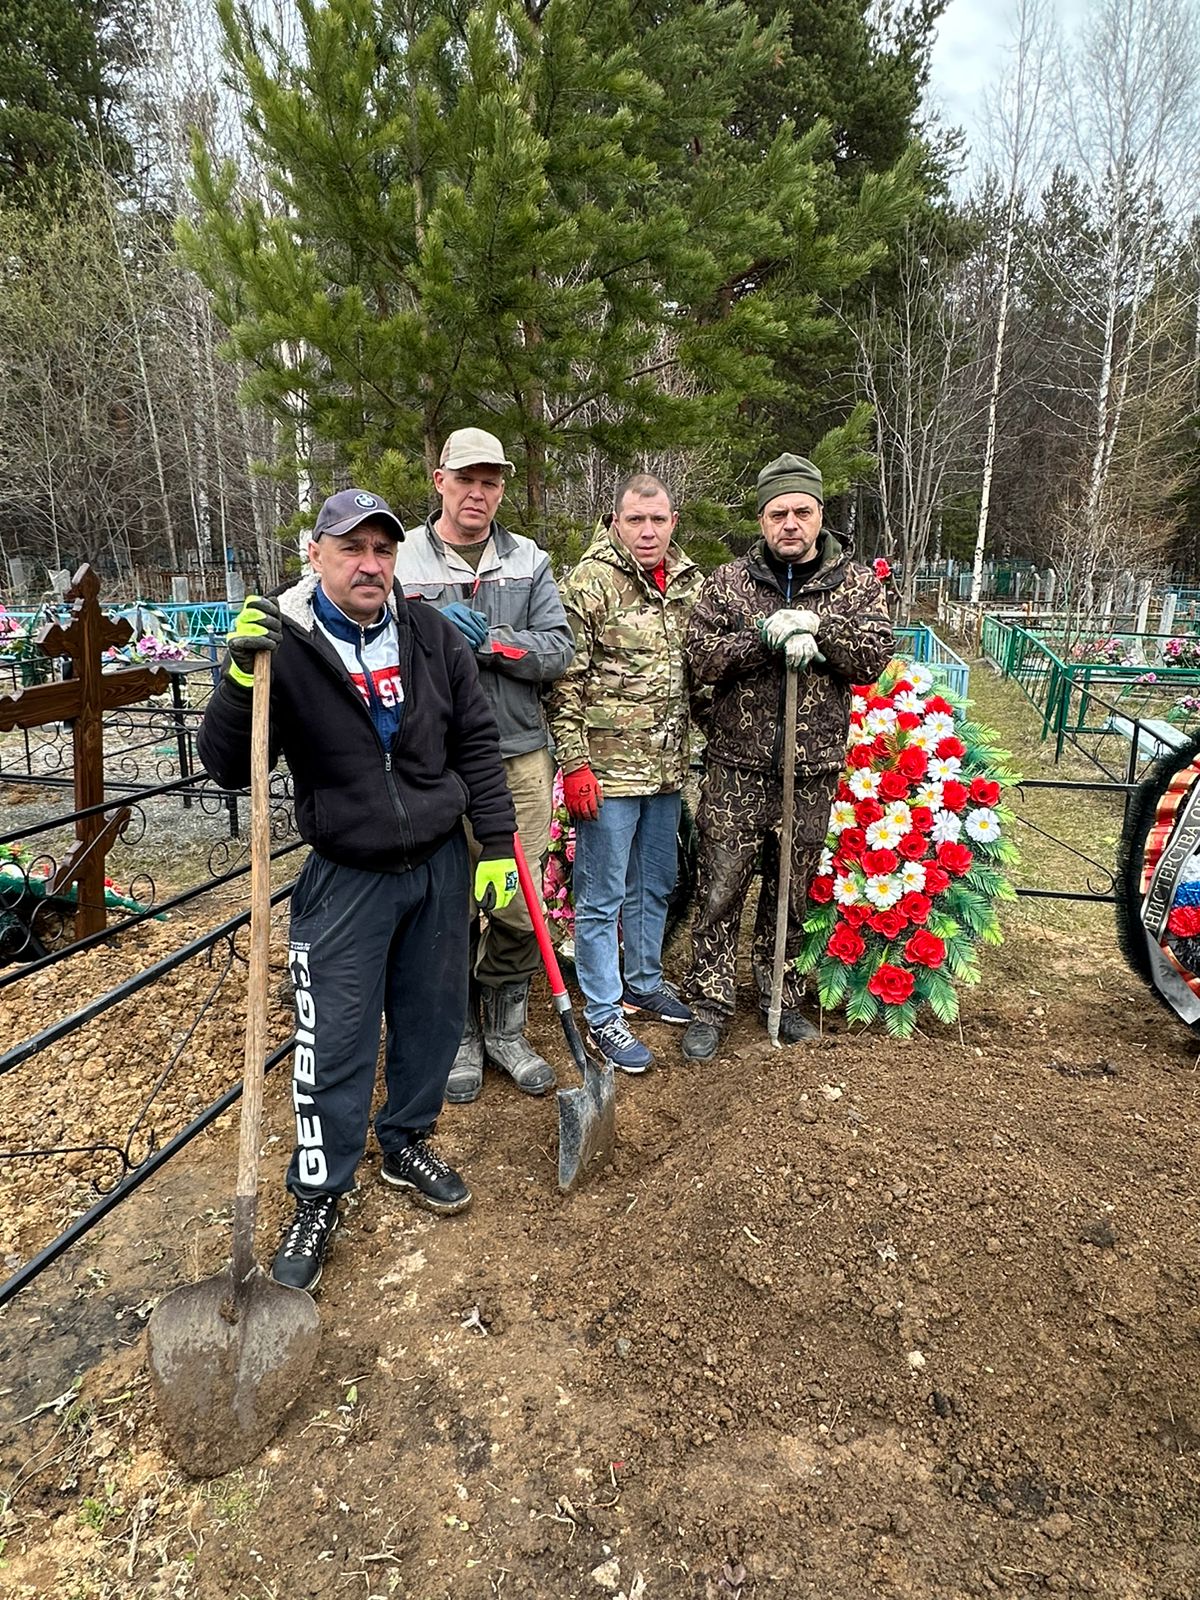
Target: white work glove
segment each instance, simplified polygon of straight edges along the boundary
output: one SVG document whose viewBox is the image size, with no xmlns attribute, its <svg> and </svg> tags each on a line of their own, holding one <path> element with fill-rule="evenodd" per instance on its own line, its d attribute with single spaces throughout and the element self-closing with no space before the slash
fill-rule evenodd
<svg viewBox="0 0 1200 1600">
<path fill-rule="evenodd" d="M 759 631 L 765 643 L 771 648 L 783 649 L 791 638 L 799 633 L 815 637 L 819 629 L 820 619 L 817 613 L 806 609 L 784 609 L 759 622 Z"/>
<path fill-rule="evenodd" d="M 823 660 L 817 642 L 810 632 L 799 632 L 790 635 L 783 646 L 786 664 L 789 669 L 798 670 L 809 667 L 814 660 Z"/>
</svg>

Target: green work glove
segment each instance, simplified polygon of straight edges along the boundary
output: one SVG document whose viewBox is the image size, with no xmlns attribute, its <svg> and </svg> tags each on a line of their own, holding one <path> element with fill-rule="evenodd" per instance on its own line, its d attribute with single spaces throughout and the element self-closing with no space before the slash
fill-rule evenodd
<svg viewBox="0 0 1200 1600">
<path fill-rule="evenodd" d="M 261 651 L 275 651 L 282 639 L 282 622 L 279 607 L 275 600 L 249 594 L 245 599 L 226 641 L 230 656 L 229 675 L 233 680 L 244 687 L 253 687 L 254 655 Z"/>
<path fill-rule="evenodd" d="M 520 884 L 515 857 L 481 858 L 476 867 L 474 882 L 474 897 L 480 908 L 486 911 L 504 909 L 513 899 Z"/>
</svg>

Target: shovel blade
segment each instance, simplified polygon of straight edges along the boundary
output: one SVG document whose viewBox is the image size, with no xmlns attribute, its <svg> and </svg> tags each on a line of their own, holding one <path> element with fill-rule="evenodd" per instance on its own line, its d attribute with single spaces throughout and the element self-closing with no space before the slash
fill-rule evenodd
<svg viewBox="0 0 1200 1600">
<path fill-rule="evenodd" d="M 597 1067 L 589 1058 L 582 1086 L 558 1090 L 559 1126 L 559 1145 L 558 1180 L 560 1191 L 568 1192 L 604 1166 L 612 1162 L 615 1149 L 615 1088 L 612 1066 Z"/>
<path fill-rule="evenodd" d="M 256 1267 L 235 1298 L 232 1270 L 174 1290 L 159 1303 L 147 1324 L 151 1383 L 166 1444 L 184 1471 L 195 1477 L 218 1477 L 252 1460 L 266 1446 L 312 1370 L 319 1342 L 319 1320 L 314 1302 L 307 1292 L 275 1284 Z"/>
</svg>

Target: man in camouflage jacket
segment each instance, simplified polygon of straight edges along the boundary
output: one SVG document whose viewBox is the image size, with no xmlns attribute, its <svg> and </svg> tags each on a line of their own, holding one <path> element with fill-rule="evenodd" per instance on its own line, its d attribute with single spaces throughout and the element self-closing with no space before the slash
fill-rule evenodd
<svg viewBox="0 0 1200 1600">
<path fill-rule="evenodd" d="M 651 1051 L 629 1031 L 623 1012 L 686 1025 L 692 1016 L 663 978 L 661 960 L 668 899 L 675 883 L 681 791 L 688 760 L 689 713 L 683 647 L 687 618 L 701 585 L 701 572 L 671 539 L 678 519 L 670 494 L 657 478 L 640 473 L 618 486 L 611 528 L 598 527 L 592 543 L 564 586 L 563 601 L 575 638 L 575 657 L 550 694 L 549 711 L 567 806 L 576 826 L 574 866 L 575 961 L 592 1042 L 616 1068 L 641 1073 L 653 1062 Z M 618 922 L 624 944 L 624 986 L 619 961 Z"/>
<path fill-rule="evenodd" d="M 795 806 L 781 1039 L 790 1044 L 814 1038 L 816 1031 L 799 1009 L 804 984 L 792 965 L 800 945 L 808 889 L 827 833 L 831 801 L 845 757 L 852 684 L 873 683 L 892 654 L 893 635 L 880 583 L 870 571 L 852 561 L 849 541 L 823 528 L 823 480 L 813 462 L 786 453 L 759 473 L 757 501 L 762 535 L 746 555 L 718 568 L 706 580 L 690 619 L 684 652 L 695 688 L 710 687 L 713 701 L 706 715 L 707 765 L 697 817 L 700 846 L 692 967 L 683 989 L 695 1016 L 683 1038 L 686 1057 L 704 1061 L 716 1055 L 721 1031 L 733 1015 L 739 922 L 755 863 L 762 855 L 762 873 L 751 961 L 764 1017 L 768 1005 L 778 887 L 785 672 L 799 671 Z"/>
</svg>

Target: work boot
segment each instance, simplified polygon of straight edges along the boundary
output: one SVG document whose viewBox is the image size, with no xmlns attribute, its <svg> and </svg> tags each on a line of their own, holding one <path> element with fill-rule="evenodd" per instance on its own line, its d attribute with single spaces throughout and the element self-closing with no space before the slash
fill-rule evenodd
<svg viewBox="0 0 1200 1600">
<path fill-rule="evenodd" d="M 531 1046 L 524 1036 L 530 987 L 530 980 L 519 980 L 492 987 L 484 986 L 482 991 L 483 1039 L 487 1060 L 508 1072 L 519 1089 L 530 1095 L 542 1095 L 556 1085 L 554 1070 Z"/>
<path fill-rule="evenodd" d="M 444 1099 L 450 1103 L 470 1103 L 477 1099 L 481 1091 L 484 1063 L 484 1044 L 480 1021 L 480 991 L 473 979 L 470 985 L 466 1026 L 449 1074 Z"/>
<path fill-rule="evenodd" d="M 294 1218 L 286 1230 L 273 1262 L 271 1276 L 274 1281 L 285 1286 L 312 1291 L 316 1287 L 322 1274 L 324 1258 L 339 1221 L 337 1196 L 328 1192 L 297 1197 Z"/>
<path fill-rule="evenodd" d="M 694 1061 L 707 1061 L 713 1059 L 717 1053 L 720 1043 L 720 1030 L 711 1023 L 696 1019 L 688 1024 L 682 1038 L 682 1052 L 685 1058 Z"/>
<path fill-rule="evenodd" d="M 408 1190 L 416 1203 L 438 1214 L 453 1215 L 466 1209 L 471 1203 L 471 1193 L 458 1172 L 433 1150 L 425 1138 L 421 1137 L 413 1140 L 400 1151 L 385 1153 L 381 1167 L 381 1178 L 390 1186 Z"/>
<path fill-rule="evenodd" d="M 796 1008 L 782 1010 L 780 1018 L 779 1035 L 780 1043 L 788 1045 L 814 1042 L 820 1038 L 819 1030 Z M 767 1008 L 760 1008 L 760 1016 L 765 1028 L 768 1023 L 769 1016 Z"/>
</svg>

